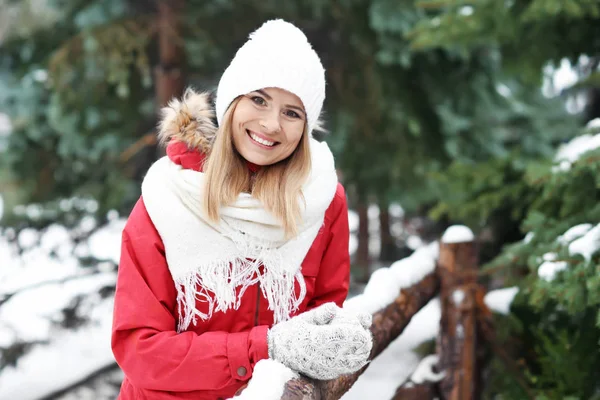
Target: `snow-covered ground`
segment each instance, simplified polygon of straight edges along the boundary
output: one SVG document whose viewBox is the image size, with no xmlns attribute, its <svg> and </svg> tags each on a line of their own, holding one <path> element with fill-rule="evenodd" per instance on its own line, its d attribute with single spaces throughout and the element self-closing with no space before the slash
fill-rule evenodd
<svg viewBox="0 0 600 400">
<path fill-rule="evenodd" d="M 115 363 L 110 348 L 110 328 L 112 321 L 112 289 L 116 281 L 115 265 L 118 259 L 120 236 L 124 223 L 123 219 L 116 219 L 92 235 L 89 240 L 76 246 L 65 228 L 55 225 L 40 235 L 34 230 L 23 230 L 18 238 L 19 244 L 26 249 L 21 256 L 17 256 L 5 237 L 0 237 L 0 302 L 0 347 L 16 349 L 24 343 L 32 343 L 15 364 L 0 370 L 0 399 L 37 399 L 60 390 L 87 377 L 102 368 Z M 84 253 L 107 261 L 99 264 L 94 268 L 82 266 L 73 254 Z M 73 316 L 62 310 L 74 309 L 76 305 L 79 311 Z M 66 323 L 69 329 L 61 327 Z"/>
</svg>

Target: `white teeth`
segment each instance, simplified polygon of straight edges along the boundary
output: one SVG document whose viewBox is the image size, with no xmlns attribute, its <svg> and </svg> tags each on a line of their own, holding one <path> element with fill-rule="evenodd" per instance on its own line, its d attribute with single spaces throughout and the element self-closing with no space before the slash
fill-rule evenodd
<svg viewBox="0 0 600 400">
<path fill-rule="evenodd" d="M 261 144 L 268 146 L 272 146 L 276 143 L 275 142 L 271 142 L 263 139 L 259 137 L 251 132 L 249 133 L 252 139 Z"/>
</svg>

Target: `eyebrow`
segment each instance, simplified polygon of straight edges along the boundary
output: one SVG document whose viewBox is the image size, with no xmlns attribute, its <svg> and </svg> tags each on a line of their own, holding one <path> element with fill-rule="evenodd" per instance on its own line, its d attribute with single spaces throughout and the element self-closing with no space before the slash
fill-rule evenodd
<svg viewBox="0 0 600 400">
<path fill-rule="evenodd" d="M 290 108 L 296 110 L 300 112 L 304 115 L 306 115 L 305 111 L 300 107 L 293 105 L 286 104 L 285 107 Z M 264 96 L 267 100 L 272 100 L 272 97 L 267 94 L 264 90 L 261 89 L 254 91 Z"/>
</svg>

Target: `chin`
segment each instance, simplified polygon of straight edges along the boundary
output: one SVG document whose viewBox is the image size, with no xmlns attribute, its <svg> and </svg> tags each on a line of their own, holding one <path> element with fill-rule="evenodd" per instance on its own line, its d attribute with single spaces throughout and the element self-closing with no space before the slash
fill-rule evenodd
<svg viewBox="0 0 600 400">
<path fill-rule="evenodd" d="M 270 158 L 268 159 L 264 157 L 259 156 L 261 155 L 250 154 L 246 156 L 242 154 L 243 158 L 247 161 L 253 164 L 260 166 L 267 166 L 275 163 Z"/>
</svg>

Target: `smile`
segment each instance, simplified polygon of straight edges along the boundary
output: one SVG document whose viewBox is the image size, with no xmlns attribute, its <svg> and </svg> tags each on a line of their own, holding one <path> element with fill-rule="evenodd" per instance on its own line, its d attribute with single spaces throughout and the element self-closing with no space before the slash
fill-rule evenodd
<svg viewBox="0 0 600 400">
<path fill-rule="evenodd" d="M 251 140 L 262 147 L 263 147 L 271 148 L 280 143 L 267 140 L 259 136 L 253 132 L 248 130 L 246 130 L 247 133 Z"/>
</svg>

